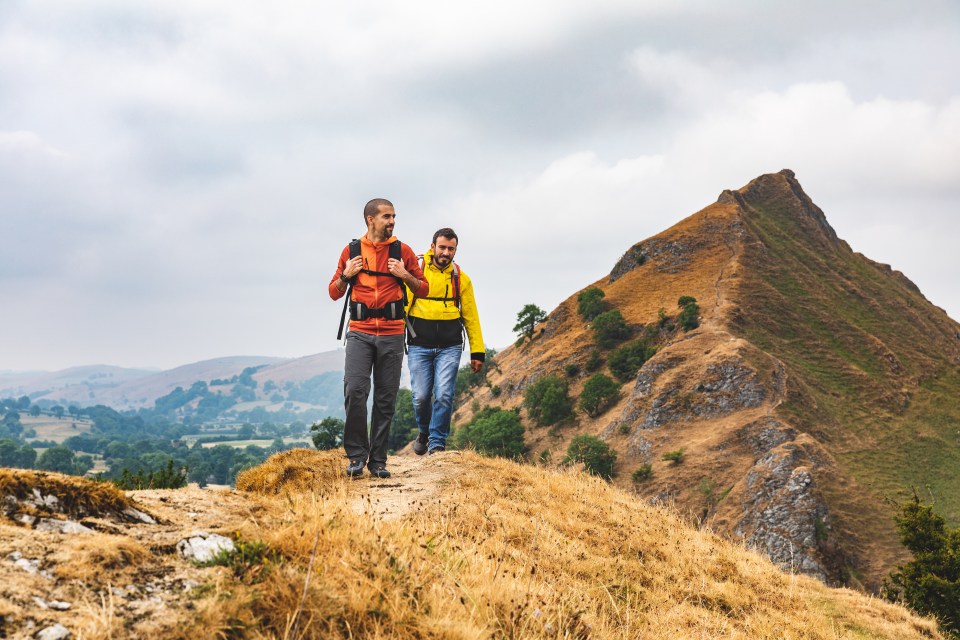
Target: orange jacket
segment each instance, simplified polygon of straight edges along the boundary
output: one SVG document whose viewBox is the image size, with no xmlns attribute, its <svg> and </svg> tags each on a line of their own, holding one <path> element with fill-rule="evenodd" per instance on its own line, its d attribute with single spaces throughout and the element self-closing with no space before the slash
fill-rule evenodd
<svg viewBox="0 0 960 640">
<path fill-rule="evenodd" d="M 356 277 L 352 290 L 352 300 L 363 304 L 371 308 L 380 308 L 393 301 L 401 299 L 403 295 L 400 283 L 395 277 L 378 276 L 360 272 Z M 364 235 L 360 241 L 364 269 L 384 273 L 388 272 L 389 247 L 395 240 L 394 236 L 382 242 L 372 242 Z M 395 335 L 404 333 L 405 321 L 400 319 L 371 318 L 363 321 L 351 320 L 349 324 L 349 330 L 375 335 Z M 408 245 L 401 243 L 401 258 L 407 271 L 418 279 L 421 284 L 416 293 L 420 296 L 426 296 L 429 291 L 429 285 L 424 276 L 415 253 Z M 340 299 L 345 293 L 335 285 L 350 257 L 348 244 L 341 253 L 337 268 L 328 286 L 329 295 L 334 300 Z"/>
</svg>

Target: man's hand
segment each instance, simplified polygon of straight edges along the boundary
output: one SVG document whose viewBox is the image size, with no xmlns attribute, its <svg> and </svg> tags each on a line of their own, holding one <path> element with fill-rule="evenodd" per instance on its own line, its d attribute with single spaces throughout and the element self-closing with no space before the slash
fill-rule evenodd
<svg viewBox="0 0 960 640">
<path fill-rule="evenodd" d="M 470 363 L 471 370 L 475 373 L 479 373 L 483 366 L 483 361 L 473 359 Z"/>
<path fill-rule="evenodd" d="M 356 256 L 346 262 L 342 273 L 345 278 L 351 278 L 361 271 L 363 265 L 361 256 Z"/>
<path fill-rule="evenodd" d="M 389 272 L 396 277 L 402 280 L 412 291 L 416 291 L 420 286 L 420 282 L 414 275 L 407 271 L 402 261 L 394 258 L 389 258 L 387 263 Z"/>
<path fill-rule="evenodd" d="M 412 277 L 406 269 L 402 260 L 391 258 L 389 258 L 387 264 L 389 273 L 399 278 L 405 280 Z"/>
</svg>

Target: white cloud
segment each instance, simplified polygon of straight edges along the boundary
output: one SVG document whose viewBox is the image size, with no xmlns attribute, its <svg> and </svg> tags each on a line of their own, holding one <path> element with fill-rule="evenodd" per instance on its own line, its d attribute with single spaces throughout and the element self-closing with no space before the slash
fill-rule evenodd
<svg viewBox="0 0 960 640">
<path fill-rule="evenodd" d="M 21 161 L 32 156 L 38 157 L 66 158 L 67 154 L 60 150 L 45 144 L 39 135 L 30 131 L 0 131 L 0 157 L 4 157 L 9 161 Z"/>
<path fill-rule="evenodd" d="M 925 274 L 958 271 L 953 251 L 929 249 L 956 235 L 960 84 L 949 62 L 960 54 L 955 5 L 810 1 L 801 8 L 768 3 L 541 0 L 471 6 L 446 2 L 275 3 L 211 0 L 54 0 L 0 4 L 0 237 L 0 295 L 22 305 L 0 345 L 0 367 L 62 366 L 98 360 L 171 366 L 193 358 L 241 352 L 291 356 L 334 347 L 337 307 L 323 292 L 338 250 L 362 231 L 359 212 L 367 198 L 383 195 L 397 202 L 399 236 L 422 251 L 434 229 L 447 224 L 460 231 L 463 267 L 476 278 L 488 338 L 494 347 L 509 344 L 515 311 L 531 300 L 548 308 L 609 270 L 622 251 L 762 173 L 790 167 L 839 232 L 866 255 L 904 270 L 936 302 L 960 317 L 960 301 L 950 284 Z"/>
<path fill-rule="evenodd" d="M 960 183 L 960 100 L 937 107 L 916 101 L 873 100 L 856 103 L 841 83 L 792 86 L 781 92 L 763 92 L 721 102 L 718 110 L 708 111 L 679 131 L 659 154 L 605 162 L 589 150 L 561 158 L 520 183 L 494 192 L 476 192 L 455 206 L 464 221 L 458 229 L 468 246 L 480 244 L 491 258 L 463 268 L 479 272 L 478 287 L 482 291 L 484 281 L 513 284 L 509 291 L 497 286 L 495 317 L 488 332 L 494 345 L 508 344 L 514 312 L 529 301 L 550 308 L 607 272 L 630 245 L 660 231 L 712 202 L 724 188 L 738 188 L 757 175 L 791 167 L 811 197 L 825 209 L 829 221 L 856 249 L 877 260 L 890 263 L 929 289 L 928 296 L 936 303 L 960 311 L 960 300 L 941 274 L 960 271 L 955 252 L 939 252 L 936 262 L 928 262 L 925 243 L 936 237 L 960 237 L 960 221 L 954 215 Z M 912 200 L 916 208 L 907 213 L 891 195 Z M 915 233 L 919 220 L 925 221 L 926 234 Z"/>
</svg>

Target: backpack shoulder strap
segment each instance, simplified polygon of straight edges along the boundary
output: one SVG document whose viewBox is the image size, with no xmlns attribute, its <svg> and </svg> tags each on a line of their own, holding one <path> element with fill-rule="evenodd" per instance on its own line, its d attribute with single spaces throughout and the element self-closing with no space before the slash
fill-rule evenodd
<svg viewBox="0 0 960 640">
<path fill-rule="evenodd" d="M 357 276 L 355 275 L 353 278 L 349 279 L 347 289 L 344 296 L 344 304 L 337 336 L 338 341 L 342 338 L 347 311 L 352 294 L 352 288 Z M 360 255 L 360 243 L 359 239 L 352 239 L 348 246 L 349 248 L 349 258 L 352 259 Z"/>
<path fill-rule="evenodd" d="M 402 244 L 398 238 L 388 246 L 388 257 L 402 261 Z M 402 287 L 403 283 L 401 279 L 388 272 L 382 272 L 364 268 L 360 271 L 369 275 L 396 278 Z M 360 244 L 359 240 L 355 240 L 356 244 L 356 249 L 351 242 L 351 258 L 355 257 L 360 254 Z M 356 250 L 356 254 L 353 254 L 354 250 Z"/>
<path fill-rule="evenodd" d="M 389 247 L 389 257 L 393 258 L 402 262 L 403 261 L 402 254 L 402 242 L 397 238 Z M 395 277 L 398 283 L 402 294 L 403 307 L 405 311 L 407 304 L 407 293 L 405 284 L 401 278 Z"/>
<path fill-rule="evenodd" d="M 423 254 L 417 254 L 417 259 L 422 272 L 425 270 L 425 258 Z M 419 298 L 414 291 L 413 296 L 409 304 L 409 308 L 412 312 L 414 306 Z"/>
<path fill-rule="evenodd" d="M 461 311 L 461 317 L 462 319 L 462 314 L 460 290 L 460 270 L 459 265 L 455 262 L 453 262 L 452 269 L 452 285 L 454 298 L 456 307 Z"/>
</svg>

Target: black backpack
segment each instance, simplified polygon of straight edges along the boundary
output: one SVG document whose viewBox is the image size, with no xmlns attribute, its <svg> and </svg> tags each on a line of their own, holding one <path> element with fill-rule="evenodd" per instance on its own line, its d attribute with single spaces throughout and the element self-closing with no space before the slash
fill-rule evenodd
<svg viewBox="0 0 960 640">
<path fill-rule="evenodd" d="M 361 269 L 362 273 L 382 277 L 389 277 L 397 280 L 403 295 L 401 299 L 389 303 L 383 307 L 374 309 L 368 307 L 362 303 L 351 300 L 353 286 L 356 280 L 356 275 L 349 280 L 342 314 L 337 336 L 338 341 L 342 338 L 348 307 L 351 320 L 363 320 L 371 318 L 404 319 L 407 302 L 406 286 L 401 279 L 388 272 L 382 272 L 365 269 Z M 402 248 L 401 241 L 397 239 L 389 245 L 389 257 L 402 261 Z M 361 255 L 361 244 L 359 239 L 353 239 L 349 244 L 349 258 L 352 259 Z"/>
</svg>

